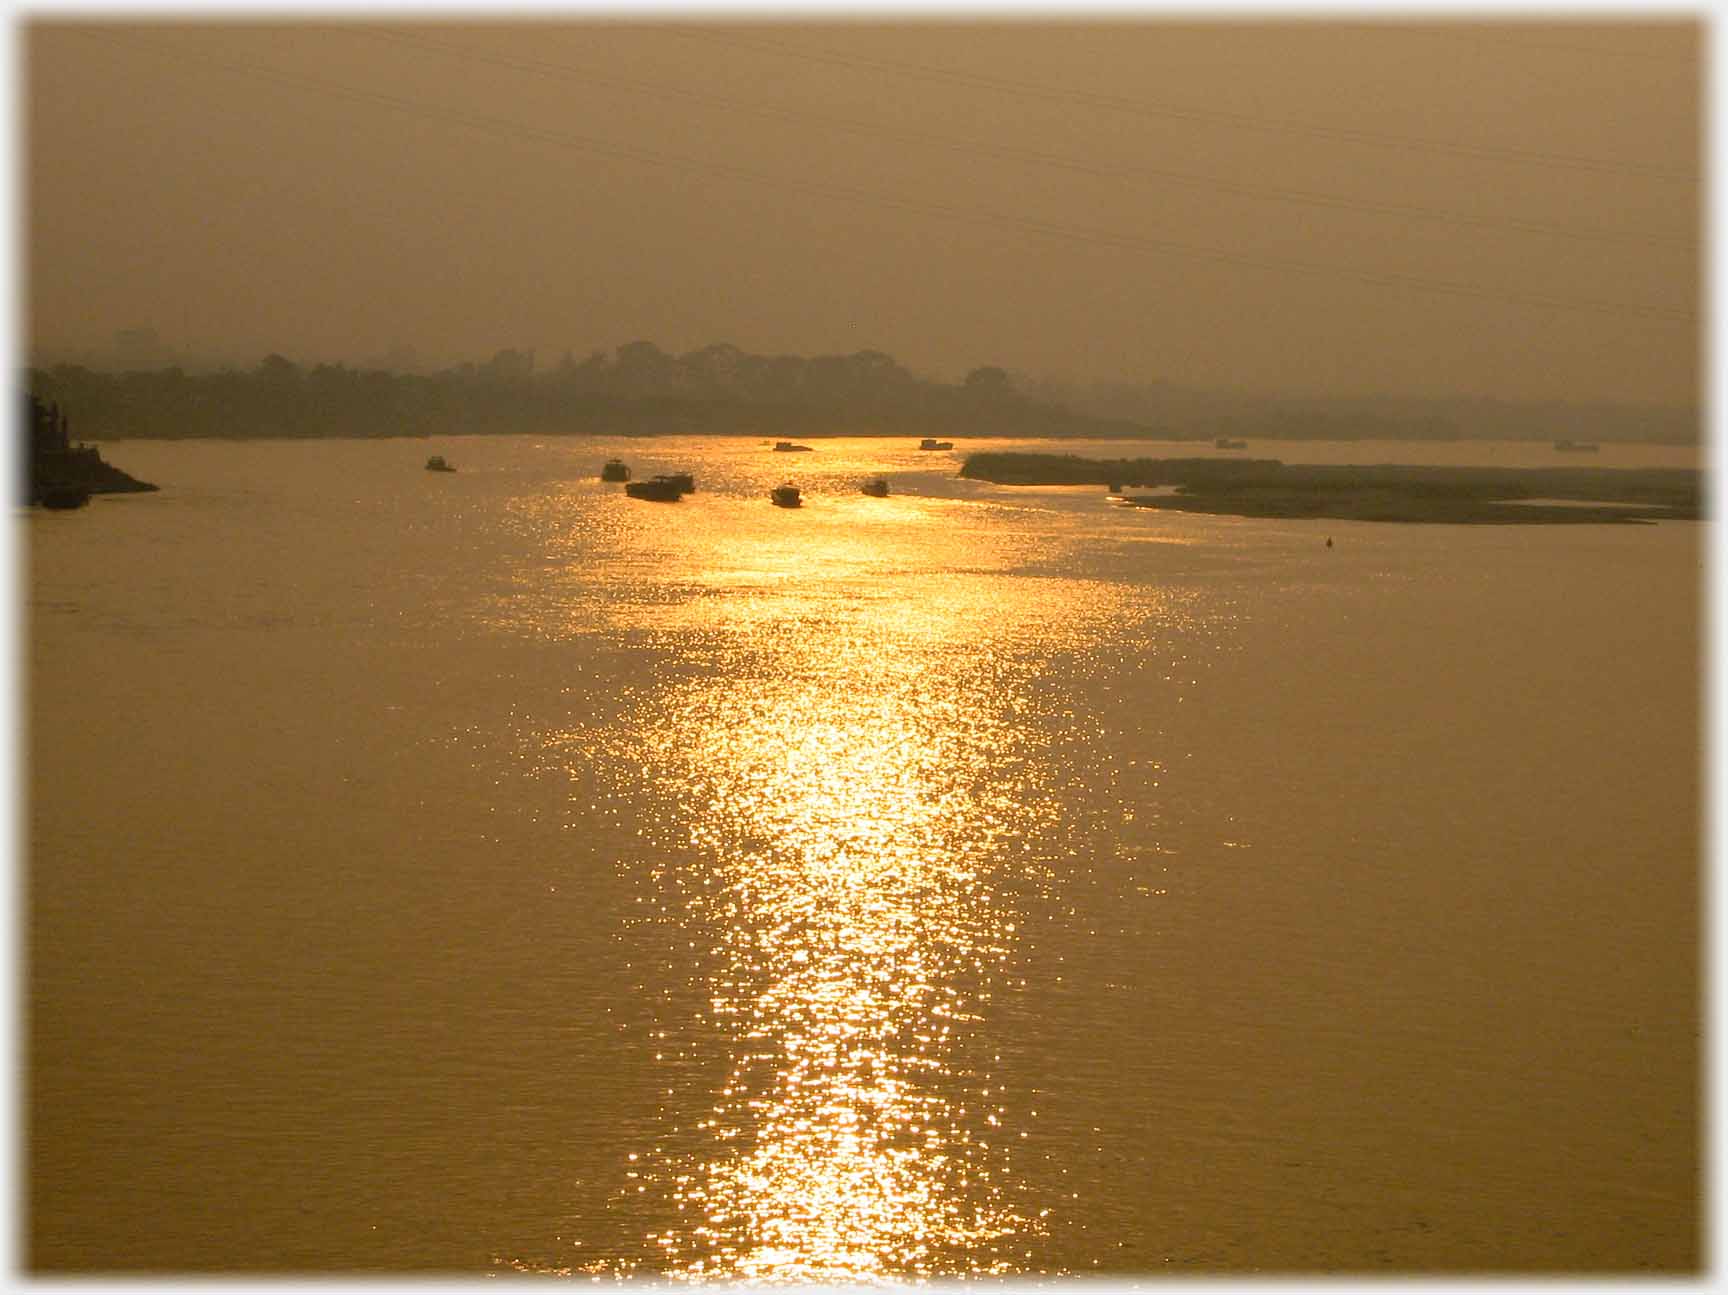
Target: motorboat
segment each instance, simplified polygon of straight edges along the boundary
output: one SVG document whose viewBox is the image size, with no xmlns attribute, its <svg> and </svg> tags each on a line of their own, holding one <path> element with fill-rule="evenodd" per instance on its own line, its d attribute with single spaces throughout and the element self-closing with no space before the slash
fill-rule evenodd
<svg viewBox="0 0 1728 1295">
<path fill-rule="evenodd" d="M 777 441 L 772 448 L 776 452 L 811 452 L 813 447 L 786 441 Z"/>
<path fill-rule="evenodd" d="M 931 438 L 925 438 L 920 441 L 919 449 L 927 451 L 950 451 L 954 448 L 953 441 L 941 441 Z"/>
<path fill-rule="evenodd" d="M 801 506 L 801 494 L 798 488 L 790 484 L 784 484 L 773 489 L 770 496 L 772 503 L 777 506 L 787 508 L 796 508 Z"/>
<path fill-rule="evenodd" d="M 664 502 L 677 502 L 686 491 L 678 480 L 668 476 L 658 476 L 644 481 L 625 483 L 625 493 L 633 498 Z"/>
<path fill-rule="evenodd" d="M 600 475 L 602 481 L 615 482 L 628 482 L 630 478 L 630 470 L 624 462 L 618 459 L 613 459 L 606 462 Z"/>
<path fill-rule="evenodd" d="M 871 497 L 884 498 L 888 496 L 889 492 L 888 482 L 883 478 L 876 478 L 862 484 L 861 489 L 862 493 Z"/>
<path fill-rule="evenodd" d="M 426 470 L 437 472 L 453 472 L 457 470 L 442 455 L 432 455 L 427 461 L 425 465 Z"/>
<path fill-rule="evenodd" d="M 1226 437 L 1219 437 L 1214 442 L 1215 448 L 1222 450 L 1238 450 L 1247 448 L 1247 440 L 1236 440 Z"/>
<path fill-rule="evenodd" d="M 693 493 L 696 489 L 693 475 L 688 473 L 678 473 L 666 475 L 656 479 L 667 481 L 677 486 L 682 494 Z"/>
</svg>

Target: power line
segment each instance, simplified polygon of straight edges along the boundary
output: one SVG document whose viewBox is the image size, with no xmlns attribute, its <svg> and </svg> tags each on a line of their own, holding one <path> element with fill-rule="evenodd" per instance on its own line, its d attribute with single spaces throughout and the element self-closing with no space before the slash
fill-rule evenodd
<svg viewBox="0 0 1728 1295">
<path fill-rule="evenodd" d="M 1397 286 L 1441 294 L 1557 309 L 1613 314 L 1683 324 L 1696 323 L 1694 314 L 1665 307 L 1593 299 L 1559 298 L 1542 294 L 1499 291 L 1394 272 L 1367 271 L 1235 252 L 1162 239 L 885 195 L 827 182 L 788 179 L 723 162 L 681 156 L 432 105 L 244 61 L 193 52 L 190 57 L 229 70 L 430 119 L 441 119 L 490 133 L 605 157 L 676 169 L 701 171 L 745 182 L 1015 232 L 1028 232 L 1073 242 L 1145 252 L 1160 252 L 1199 260 L 1358 281 L 1377 286 Z M 67 28 L 77 34 L 174 58 L 185 56 L 152 43 L 81 28 Z"/>
<path fill-rule="evenodd" d="M 664 99 L 697 103 L 801 126 L 815 125 L 837 130 L 933 145 L 976 155 L 1010 160 L 1113 179 L 1174 183 L 1255 199 L 1266 199 L 1319 208 L 1440 221 L 1451 224 L 1583 240 L 1695 250 L 1695 241 L 1652 234 L 1567 227 L 1536 221 L 1491 218 L 1413 204 L 1365 200 L 1311 191 L 1220 180 L 1162 167 L 1107 166 L 1012 145 L 969 140 L 819 113 L 794 111 L 709 93 L 623 78 L 580 65 L 489 53 L 390 30 L 343 26 L 328 29 L 442 53 L 455 57 L 588 85 L 606 85 Z"/>
<path fill-rule="evenodd" d="M 810 50 L 767 39 L 659 25 L 652 30 L 688 39 L 720 43 L 814 62 L 886 72 L 904 77 L 991 90 L 1021 97 L 1072 103 L 1145 117 L 1164 117 L 1263 132 L 1288 134 L 1480 160 L 1632 175 L 1665 181 L 1697 183 L 1697 174 L 1673 168 L 1545 151 L 1424 139 L 1382 132 L 1281 121 L 1069 89 L 990 75 L 825 50 Z"/>
</svg>

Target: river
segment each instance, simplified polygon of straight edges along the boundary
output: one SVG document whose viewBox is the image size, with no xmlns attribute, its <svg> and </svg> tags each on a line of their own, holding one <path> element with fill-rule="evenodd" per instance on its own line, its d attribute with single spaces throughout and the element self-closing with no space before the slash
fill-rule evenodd
<svg viewBox="0 0 1728 1295">
<path fill-rule="evenodd" d="M 1700 1262 L 1700 603 L 1704 526 L 1438 526 L 1236 519 L 1122 508 L 1094 488 L 1011 489 L 955 478 L 960 453 L 920 452 L 909 441 L 819 440 L 812 454 L 775 454 L 758 440 L 493 437 L 431 440 L 110 442 L 106 456 L 162 493 L 98 498 L 81 512 L 21 514 L 24 694 L 26 1263 L 37 1272 L 416 1275 L 526 1272 L 856 1282 L 982 1274 L 1511 1274 L 1688 1272 Z M 1291 461 L 1549 464 L 1548 446 L 1315 444 L 1264 450 Z M 615 454 L 642 475 L 688 469 L 699 489 L 677 505 L 630 500 L 596 473 Z M 1605 446 L 1591 466 L 1686 464 L 1687 451 Z M 1183 453 L 1183 447 L 1097 442 L 1058 448 L 1095 455 Z M 787 477 L 806 491 L 802 509 L 772 508 L 766 492 Z M 882 473 L 890 498 L 856 491 Z"/>
</svg>

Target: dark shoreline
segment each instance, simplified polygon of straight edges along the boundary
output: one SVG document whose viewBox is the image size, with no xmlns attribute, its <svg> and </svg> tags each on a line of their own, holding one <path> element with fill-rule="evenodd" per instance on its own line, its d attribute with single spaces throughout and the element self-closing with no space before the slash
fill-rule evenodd
<svg viewBox="0 0 1728 1295">
<path fill-rule="evenodd" d="M 1688 515 L 1672 509 L 1616 505 L 1599 507 L 1483 501 L 1477 503 L 1421 501 L 1376 493 L 1328 497 L 1302 497 L 1283 502 L 1247 493 L 1239 495 L 1124 497 L 1127 505 L 1160 510 L 1255 518 L 1462 524 L 1651 524 L 1660 520 L 1700 520 L 1695 511 Z"/>
<path fill-rule="evenodd" d="M 1409 465 L 1287 465 L 1278 460 L 1198 459 L 1087 460 L 1071 455 L 990 453 L 968 456 L 960 476 L 1010 485 L 1097 484 L 1122 491 L 1126 504 L 1160 510 L 1260 518 L 1464 524 L 1648 524 L 1656 520 L 1702 520 L 1702 475 L 1697 469 L 1623 469 L 1592 467 L 1498 468 Z M 1127 491 L 1171 487 L 1175 493 L 1153 496 Z"/>
<path fill-rule="evenodd" d="M 156 492 L 158 486 L 138 479 L 105 461 L 96 445 L 72 443 L 68 418 L 58 406 L 41 401 L 29 392 L 22 393 L 20 428 L 24 503 L 60 509 L 81 507 L 95 494 Z"/>
</svg>

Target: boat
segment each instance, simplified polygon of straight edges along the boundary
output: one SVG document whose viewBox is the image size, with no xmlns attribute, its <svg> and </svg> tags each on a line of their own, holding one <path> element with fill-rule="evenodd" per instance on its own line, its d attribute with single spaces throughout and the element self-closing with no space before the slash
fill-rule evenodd
<svg viewBox="0 0 1728 1295">
<path fill-rule="evenodd" d="M 1599 452 L 1599 445 L 1595 443 L 1575 442 L 1569 439 L 1562 439 L 1554 442 L 1554 450 L 1561 452 L 1575 452 L 1594 453 Z"/>
<path fill-rule="evenodd" d="M 770 499 L 774 505 L 787 508 L 801 507 L 801 494 L 798 488 L 790 484 L 782 484 L 771 491 Z"/>
<path fill-rule="evenodd" d="M 666 475 L 657 479 L 667 481 L 677 486 L 682 494 L 694 493 L 695 489 L 695 482 L 692 474 L 684 473 Z"/>
<path fill-rule="evenodd" d="M 925 438 L 920 442 L 919 449 L 927 451 L 951 451 L 954 447 L 952 441 L 939 441 L 932 438 Z"/>
<path fill-rule="evenodd" d="M 812 452 L 812 447 L 787 441 L 777 441 L 772 448 L 777 452 Z"/>
<path fill-rule="evenodd" d="M 619 459 L 611 459 L 605 464 L 600 475 L 601 480 L 611 482 L 628 482 L 630 478 L 630 468 Z"/>
<path fill-rule="evenodd" d="M 1226 437 L 1219 437 L 1214 442 L 1215 448 L 1222 450 L 1235 450 L 1244 449 L 1248 446 L 1246 440 L 1236 440 Z"/>
<path fill-rule="evenodd" d="M 678 480 L 668 476 L 658 476 L 644 481 L 625 483 L 625 493 L 633 498 L 665 502 L 677 502 L 686 491 Z"/>
<path fill-rule="evenodd" d="M 88 504 L 91 492 L 87 487 L 76 483 L 63 482 L 48 484 L 42 487 L 37 501 L 45 508 L 60 510 L 81 508 Z"/>
<path fill-rule="evenodd" d="M 889 495 L 889 487 L 885 478 L 876 478 L 862 484 L 861 489 L 862 493 L 871 497 L 884 498 Z"/>
<path fill-rule="evenodd" d="M 453 472 L 457 470 L 443 456 L 433 455 L 427 461 L 425 465 L 427 471 L 444 472 Z"/>
</svg>

